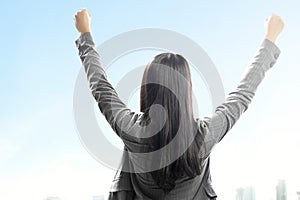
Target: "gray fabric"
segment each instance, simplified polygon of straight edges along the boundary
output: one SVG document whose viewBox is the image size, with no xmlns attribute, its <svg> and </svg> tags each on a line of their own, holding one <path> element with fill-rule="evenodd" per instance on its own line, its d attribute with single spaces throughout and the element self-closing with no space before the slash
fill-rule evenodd
<svg viewBox="0 0 300 200">
<path fill-rule="evenodd" d="M 198 199 L 202 200 L 215 199 L 217 196 L 212 186 L 211 181 L 209 160 L 212 149 L 227 133 L 245 111 L 253 98 L 258 86 L 265 76 L 265 74 L 276 62 L 281 52 L 279 48 L 274 43 L 267 39 L 264 39 L 246 71 L 237 88 L 233 92 L 229 93 L 224 103 L 217 107 L 213 116 L 202 119 L 197 118 L 195 122 L 198 126 L 199 132 L 204 140 L 199 153 L 202 159 L 202 174 L 194 178 L 184 178 L 177 180 L 175 188 L 165 196 L 161 189 L 157 186 L 149 173 L 127 173 L 122 171 L 122 166 L 135 162 L 133 158 L 128 158 L 124 155 L 122 164 L 119 171 L 117 172 L 110 191 L 110 199 L 140 199 L 170 199 L 174 200 L 191 199 Z M 117 93 L 107 79 L 106 73 L 101 66 L 100 57 L 96 49 L 91 33 L 83 33 L 75 42 L 79 51 L 79 55 L 84 67 L 90 87 L 92 93 L 101 111 L 114 131 L 123 141 L 125 145 L 125 150 L 135 152 L 140 150 L 146 147 L 142 140 L 134 139 L 130 133 L 134 135 L 143 134 L 144 130 L 140 127 L 139 123 L 143 113 L 131 111 L 119 98 Z"/>
</svg>

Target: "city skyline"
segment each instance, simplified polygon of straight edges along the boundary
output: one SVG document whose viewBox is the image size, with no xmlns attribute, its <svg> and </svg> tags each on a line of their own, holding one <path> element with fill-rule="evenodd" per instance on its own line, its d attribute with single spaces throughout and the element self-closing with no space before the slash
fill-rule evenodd
<svg viewBox="0 0 300 200">
<path fill-rule="evenodd" d="M 276 200 L 287 200 L 287 194 L 286 189 L 287 191 L 286 186 L 286 181 L 284 180 L 278 180 L 278 182 L 276 188 Z"/>
<path fill-rule="evenodd" d="M 270 200 L 276 199 L 277 200 L 288 200 L 293 199 L 287 195 L 287 191 L 288 189 L 286 180 L 280 179 L 278 181 L 277 179 L 276 187 L 274 187 L 274 193 L 269 195 Z M 240 187 L 236 189 L 236 193 L 235 200 L 256 200 L 255 187 L 256 186 L 246 186 L 244 187 Z M 298 195 L 298 200 L 300 200 L 300 191 L 299 190 L 291 191 L 291 192 Z"/>
<path fill-rule="evenodd" d="M 241 188 L 237 189 L 236 200 L 256 200 L 255 189 L 253 186 L 247 186 L 249 187 Z"/>
</svg>

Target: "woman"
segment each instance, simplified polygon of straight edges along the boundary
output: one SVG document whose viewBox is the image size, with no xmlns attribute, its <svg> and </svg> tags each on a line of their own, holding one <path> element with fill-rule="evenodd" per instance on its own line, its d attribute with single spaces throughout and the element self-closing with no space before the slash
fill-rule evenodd
<svg viewBox="0 0 300 200">
<path fill-rule="evenodd" d="M 101 66 L 100 59 L 90 32 L 90 15 L 86 9 L 81 9 L 76 14 L 74 18 L 76 28 L 81 35 L 75 42 L 82 62 L 85 69 L 92 93 L 101 111 L 112 128 L 125 144 L 121 168 L 117 173 L 110 191 L 109 199 L 170 199 L 174 200 L 191 199 L 198 199 L 202 200 L 213 199 L 217 197 L 211 185 L 210 168 L 209 163 L 211 150 L 225 135 L 232 127 L 242 114 L 246 110 L 265 74 L 275 63 L 280 54 L 280 50 L 275 44 L 275 40 L 282 30 L 284 25 L 280 17 L 273 14 L 265 20 L 266 32 L 260 47 L 236 90 L 230 93 L 223 104 L 217 107 L 213 116 L 205 119 L 194 118 L 192 107 L 192 85 L 189 65 L 185 58 L 180 55 L 172 53 L 163 53 L 158 55 L 146 66 L 142 80 L 140 96 L 140 113 L 131 112 L 119 98 L 115 90 L 107 80 L 105 72 Z"/>
</svg>

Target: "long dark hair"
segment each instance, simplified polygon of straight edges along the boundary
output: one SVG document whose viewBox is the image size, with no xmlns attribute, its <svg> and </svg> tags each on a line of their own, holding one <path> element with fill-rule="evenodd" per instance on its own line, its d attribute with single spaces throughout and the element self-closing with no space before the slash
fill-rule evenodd
<svg viewBox="0 0 300 200">
<path fill-rule="evenodd" d="M 192 93 L 192 86 L 190 69 L 187 60 L 182 56 L 178 54 L 168 53 L 163 53 L 154 57 L 154 58 L 146 67 L 143 75 L 142 84 L 140 92 L 140 111 L 144 113 L 145 119 L 149 118 L 150 107 L 155 104 L 163 106 L 167 113 L 167 117 L 162 129 L 152 138 L 152 146 L 156 149 L 161 148 L 170 143 L 173 138 L 178 134 L 184 134 L 186 141 L 177 141 L 179 142 L 175 145 L 183 146 L 190 137 L 196 133 L 197 129 L 193 114 Z M 199 154 L 200 144 L 196 140 L 200 134 L 196 134 L 194 141 L 178 159 L 164 168 L 151 172 L 153 178 L 159 186 L 167 193 L 175 187 L 175 181 L 182 176 L 194 177 L 200 174 L 201 168 Z M 173 74 L 179 73 L 186 80 L 186 84 L 178 77 Z M 178 133 L 181 129 L 185 133 Z M 183 126 L 180 130 L 178 126 Z M 172 86 L 171 90 L 168 86 Z M 167 152 L 168 154 L 173 152 Z"/>
</svg>

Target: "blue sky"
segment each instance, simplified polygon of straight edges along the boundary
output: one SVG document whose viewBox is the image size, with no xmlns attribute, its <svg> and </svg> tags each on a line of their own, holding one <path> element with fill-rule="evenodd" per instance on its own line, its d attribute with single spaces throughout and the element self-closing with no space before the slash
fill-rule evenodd
<svg viewBox="0 0 300 200">
<path fill-rule="evenodd" d="M 215 187 L 221 199 L 232 199 L 237 186 L 257 185 L 258 199 L 274 199 L 273 191 L 278 178 L 286 178 L 289 188 L 289 198 L 294 198 L 295 191 L 300 189 L 295 180 L 299 180 L 300 176 L 299 170 L 300 164 L 296 158 L 300 150 L 300 129 L 297 125 L 300 99 L 298 75 L 300 71 L 298 61 L 300 49 L 299 2 L 295 0 L 277 1 L 215 1 L 155 1 L 148 2 L 133 0 L 125 2 L 103 1 L 19 1 L 11 1 L 1 1 L 1 34 L 0 41 L 1 69 L 0 88 L 2 93 L 0 101 L 0 199 L 15 200 L 22 196 L 26 199 L 40 199 L 49 196 L 60 196 L 64 199 L 85 199 L 98 194 L 105 194 L 115 173 L 95 161 L 82 146 L 76 132 L 72 109 L 74 85 L 81 65 L 74 42 L 78 36 L 73 23 L 73 16 L 78 9 L 85 7 L 89 9 L 92 17 L 92 32 L 95 42 L 99 44 L 120 33 L 140 28 L 159 28 L 172 30 L 185 35 L 197 42 L 208 54 L 215 64 L 221 76 L 226 94 L 235 87 L 263 38 L 264 32 L 263 20 L 272 12 L 281 15 L 285 22 L 285 28 L 277 43 L 282 53 L 275 67 L 269 72 L 259 88 L 249 109 L 228 135 L 216 148 L 212 155 L 212 174 Z M 138 54 L 129 57 L 139 59 L 146 64 L 152 57 L 138 58 Z M 110 80 L 117 79 L 112 71 L 109 75 Z M 121 59 L 114 67 L 122 67 Z M 258 183 L 267 183 L 265 188 Z M 271 192 L 265 195 L 263 189 Z"/>
</svg>

